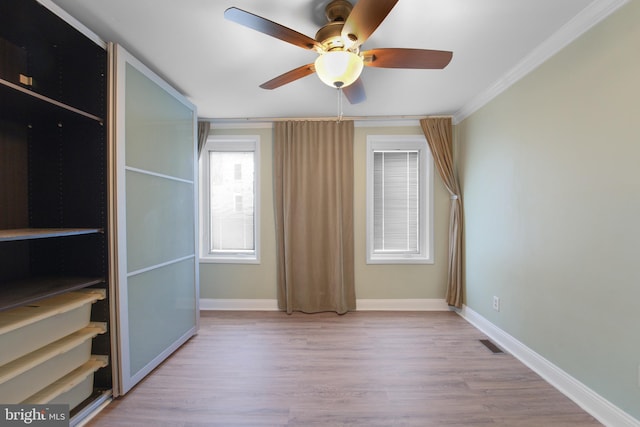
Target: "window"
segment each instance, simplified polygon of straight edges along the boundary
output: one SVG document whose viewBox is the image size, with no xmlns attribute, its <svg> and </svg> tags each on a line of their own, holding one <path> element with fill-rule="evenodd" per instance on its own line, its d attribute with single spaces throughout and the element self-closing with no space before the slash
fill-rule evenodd
<svg viewBox="0 0 640 427">
<path fill-rule="evenodd" d="M 393 136 L 369 135 L 367 141 L 367 264 L 433 263 L 433 208 L 433 162 L 425 138 L 421 136 Z"/>
<path fill-rule="evenodd" d="M 201 232 L 201 261 L 228 263 L 259 263 L 259 136 L 210 136 L 200 156 Z"/>
</svg>

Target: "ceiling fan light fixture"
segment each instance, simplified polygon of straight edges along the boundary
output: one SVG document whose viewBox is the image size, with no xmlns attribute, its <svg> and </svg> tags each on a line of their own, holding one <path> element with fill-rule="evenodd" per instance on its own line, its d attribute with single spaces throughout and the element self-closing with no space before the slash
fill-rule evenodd
<svg viewBox="0 0 640 427">
<path fill-rule="evenodd" d="M 330 51 L 320 55 L 315 61 L 315 69 L 318 76 L 323 82 L 329 86 L 336 88 L 341 88 L 349 86 L 358 79 L 363 69 L 363 61 L 362 57 L 355 53 L 349 51 L 339 50 L 334 51 Z"/>
</svg>

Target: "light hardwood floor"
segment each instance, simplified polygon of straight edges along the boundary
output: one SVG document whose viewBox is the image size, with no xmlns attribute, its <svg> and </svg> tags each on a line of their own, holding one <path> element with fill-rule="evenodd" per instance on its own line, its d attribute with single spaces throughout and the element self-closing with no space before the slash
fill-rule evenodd
<svg viewBox="0 0 640 427">
<path fill-rule="evenodd" d="M 584 427 L 600 425 L 597 421 L 509 354 L 494 354 L 478 341 L 486 337 L 456 314 L 449 312 L 355 312 L 340 316 L 332 313 L 287 315 L 279 312 L 203 312 L 199 334 L 188 342 L 125 397 L 115 400 L 87 425 L 94 427 L 145 426 L 203 427 L 208 426 L 481 426 Z"/>
</svg>

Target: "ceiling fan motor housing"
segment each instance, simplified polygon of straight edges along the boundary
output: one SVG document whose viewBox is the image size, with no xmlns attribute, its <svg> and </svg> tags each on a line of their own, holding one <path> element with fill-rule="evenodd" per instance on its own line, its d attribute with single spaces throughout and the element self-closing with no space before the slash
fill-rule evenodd
<svg viewBox="0 0 640 427">
<path fill-rule="evenodd" d="M 350 13 L 353 8 L 352 4 L 346 0 L 333 0 L 329 2 L 325 8 L 325 15 L 329 22 L 340 21 L 344 22 Z"/>
<path fill-rule="evenodd" d="M 330 22 L 318 30 L 315 36 L 315 40 L 319 42 L 324 47 L 325 51 L 338 50 L 345 50 L 345 42 L 343 39 L 341 34 L 344 23 L 351 12 L 353 7 L 349 1 L 345 0 L 333 0 L 328 3 L 325 9 L 325 15 Z"/>
<path fill-rule="evenodd" d="M 345 46 L 343 38 L 342 40 L 341 32 L 345 22 L 335 21 L 336 22 L 331 22 L 320 28 L 316 34 L 315 38 L 325 49 L 325 51 L 329 51 L 339 49 L 343 49 Z"/>
</svg>

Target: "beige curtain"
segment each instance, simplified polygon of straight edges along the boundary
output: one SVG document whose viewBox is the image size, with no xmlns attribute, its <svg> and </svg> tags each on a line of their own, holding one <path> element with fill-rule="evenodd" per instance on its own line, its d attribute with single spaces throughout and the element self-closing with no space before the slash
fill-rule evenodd
<svg viewBox="0 0 640 427">
<path fill-rule="evenodd" d="M 209 134 L 211 123 L 207 121 L 198 121 L 197 125 L 198 151 L 198 155 L 199 157 L 206 142 Z"/>
<path fill-rule="evenodd" d="M 308 313 L 332 311 L 342 314 L 355 309 L 353 209 L 353 122 L 290 121 L 275 123 L 274 136 L 274 183 L 278 276 L 278 307 L 288 313 L 299 311 Z"/>
<path fill-rule="evenodd" d="M 451 196 L 449 232 L 448 277 L 446 300 L 449 305 L 461 308 L 463 300 L 462 251 L 463 219 L 463 211 L 461 194 L 453 163 L 453 147 L 451 118 L 428 118 L 420 120 L 420 123 L 432 153 L 438 171 Z"/>
</svg>

